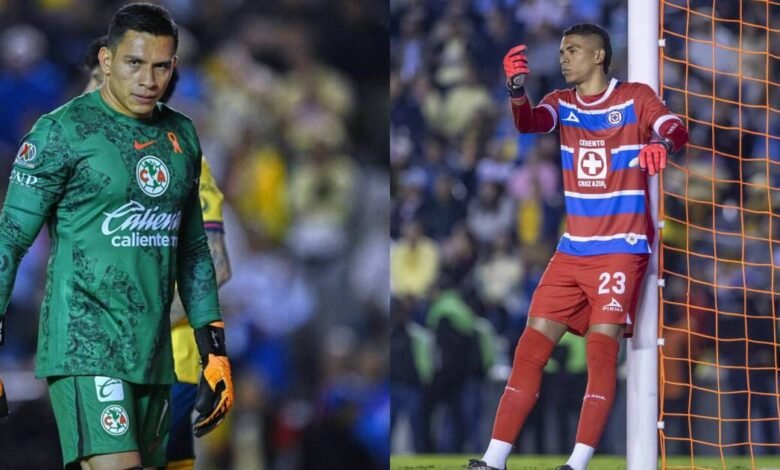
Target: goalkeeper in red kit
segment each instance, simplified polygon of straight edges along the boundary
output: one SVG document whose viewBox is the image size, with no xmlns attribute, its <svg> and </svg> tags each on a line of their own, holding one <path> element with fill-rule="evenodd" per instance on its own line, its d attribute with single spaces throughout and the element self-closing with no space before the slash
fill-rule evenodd
<svg viewBox="0 0 780 470">
<path fill-rule="evenodd" d="M 531 73 L 523 45 L 512 48 L 503 59 L 515 127 L 522 133 L 559 133 L 561 159 L 567 215 L 565 231 L 531 301 L 528 324 L 515 349 L 513 367 L 497 410 L 491 440 L 482 460 L 471 460 L 467 468 L 481 470 L 504 469 L 513 445 L 538 398 L 542 373 L 555 345 L 566 331 L 586 337 L 588 382 L 581 411 L 574 449 L 568 461 L 558 469 L 585 470 L 602 435 L 615 395 L 617 360 L 620 338 L 631 335 L 638 297 L 651 251 L 654 230 L 649 212 L 648 178 L 666 167 L 667 154 L 678 150 L 687 143 L 688 133 L 682 121 L 667 108 L 651 88 L 641 83 L 623 82 L 607 76 L 612 53 L 609 35 L 602 27 L 591 24 L 578 24 L 563 32 L 559 60 L 563 76 L 570 88 L 552 91 L 533 107 L 524 90 L 525 77 Z"/>
</svg>

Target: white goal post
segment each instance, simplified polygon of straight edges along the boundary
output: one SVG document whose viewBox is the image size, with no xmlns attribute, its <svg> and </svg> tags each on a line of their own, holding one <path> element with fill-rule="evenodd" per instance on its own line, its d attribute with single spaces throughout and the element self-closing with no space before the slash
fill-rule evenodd
<svg viewBox="0 0 780 470">
<path fill-rule="evenodd" d="M 627 470 L 656 470 L 658 466 L 658 307 L 659 300 L 658 279 L 658 237 L 656 235 L 637 313 L 633 339 L 628 339 L 627 365 Z M 628 81 L 646 83 L 658 93 L 659 85 L 659 37 L 660 33 L 659 0 L 628 0 Z M 650 200 L 654 223 L 657 227 L 659 195 L 658 176 L 649 178 Z"/>
</svg>

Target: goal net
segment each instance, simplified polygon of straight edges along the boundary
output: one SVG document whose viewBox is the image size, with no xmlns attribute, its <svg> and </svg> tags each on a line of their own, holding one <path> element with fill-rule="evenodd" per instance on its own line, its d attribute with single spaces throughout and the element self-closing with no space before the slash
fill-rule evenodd
<svg viewBox="0 0 780 470">
<path fill-rule="evenodd" d="M 689 455 L 692 468 L 699 457 L 719 457 L 725 469 L 738 456 L 780 455 L 780 405 L 778 288 L 780 284 L 780 96 L 780 2 L 751 0 L 660 0 L 662 50 L 660 56 L 661 94 L 671 109 L 681 115 L 689 127 L 690 142 L 685 151 L 671 157 L 661 185 L 660 219 L 664 222 L 659 273 L 665 284 L 661 291 L 658 335 L 661 340 L 659 367 L 659 399 L 660 455 L 665 469 L 667 455 Z"/>
</svg>

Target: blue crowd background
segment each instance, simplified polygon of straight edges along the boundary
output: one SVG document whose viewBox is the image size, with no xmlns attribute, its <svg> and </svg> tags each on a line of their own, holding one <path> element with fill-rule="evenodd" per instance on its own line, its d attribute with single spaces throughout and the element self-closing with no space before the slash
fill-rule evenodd
<svg viewBox="0 0 780 470">
<path fill-rule="evenodd" d="M 578 22 L 595 22 L 611 34 L 613 54 L 610 76 L 627 80 L 627 2 L 620 0 L 439 0 L 390 0 L 390 18 L 391 310 L 391 448 L 393 453 L 471 453 L 479 456 L 489 441 L 495 410 L 510 370 L 515 344 L 525 328 L 530 298 L 558 241 L 564 212 L 557 135 L 519 135 L 513 126 L 501 58 L 513 45 L 527 44 L 530 72 L 525 88 L 536 103 L 548 92 L 565 86 L 557 60 L 562 30 Z M 773 56 L 780 11 L 757 2 L 669 1 L 664 17 L 667 59 L 664 63 L 665 100 L 673 111 L 690 117 L 691 148 L 669 158 L 676 164 L 665 171 L 667 222 L 664 265 L 670 273 L 666 288 L 664 368 L 669 379 L 684 386 L 666 386 L 662 408 L 666 414 L 667 453 L 690 453 L 690 437 L 713 445 L 695 445 L 697 454 L 778 454 L 778 341 L 780 327 L 772 287 L 779 260 L 780 224 L 772 223 L 771 206 L 779 203 L 777 84 L 778 61 Z M 518 439 L 520 453 L 570 453 L 587 379 L 584 339 L 566 334 L 547 365 L 538 404 Z M 625 347 L 621 351 L 617 397 L 599 452 L 624 455 L 626 447 Z"/>
<path fill-rule="evenodd" d="M 180 27 L 179 69 L 181 77 L 171 105 L 194 118 L 204 151 L 225 198 L 225 231 L 233 277 L 220 291 L 236 391 L 236 405 L 223 426 L 197 443 L 198 468 L 275 469 L 332 469 L 335 461 L 348 468 L 388 468 L 389 444 L 388 318 L 389 250 L 387 49 L 389 21 L 386 5 L 378 0 L 283 0 L 268 2 L 245 0 L 162 0 Z M 102 0 L 0 0 L 0 175 L 8 175 L 21 138 L 38 117 L 81 93 L 89 76 L 80 66 L 90 40 L 106 33 L 111 15 L 126 2 Z M 13 414 L 0 424 L 0 468 L 56 468 L 61 465 L 58 440 L 44 381 L 36 381 L 32 375 L 39 307 L 44 283 L 48 245 L 44 235 L 34 244 L 22 263 L 7 314 L 7 343 L 0 351 L 0 376 L 5 382 Z M 7 178 L 0 178 L 0 193 L 5 194 Z"/>
</svg>

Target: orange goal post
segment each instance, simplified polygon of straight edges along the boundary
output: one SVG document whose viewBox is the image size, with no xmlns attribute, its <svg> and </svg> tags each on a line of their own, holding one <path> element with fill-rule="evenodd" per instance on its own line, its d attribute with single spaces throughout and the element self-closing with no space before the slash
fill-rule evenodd
<svg viewBox="0 0 780 470">
<path fill-rule="evenodd" d="M 690 456 L 690 463 L 683 468 L 697 468 L 697 459 L 719 457 L 723 469 L 733 467 L 733 459 L 777 455 L 780 464 L 780 386 L 778 333 L 780 329 L 776 283 L 780 281 L 780 151 L 780 2 L 768 0 L 675 0 L 629 2 L 629 80 L 661 79 L 656 88 L 669 106 L 689 126 L 690 142 L 686 149 L 671 157 L 661 182 L 655 179 L 661 234 L 659 263 L 647 278 L 636 338 L 629 343 L 628 469 L 656 469 L 659 456 L 663 468 L 667 468 L 667 456 Z M 653 70 L 631 72 L 631 60 L 652 62 Z M 651 29 L 646 37 L 636 38 L 638 49 L 632 50 L 632 29 Z M 635 25 L 647 17 L 660 19 L 653 27 Z M 653 11 L 631 12 L 631 4 L 641 4 Z"/>
</svg>

